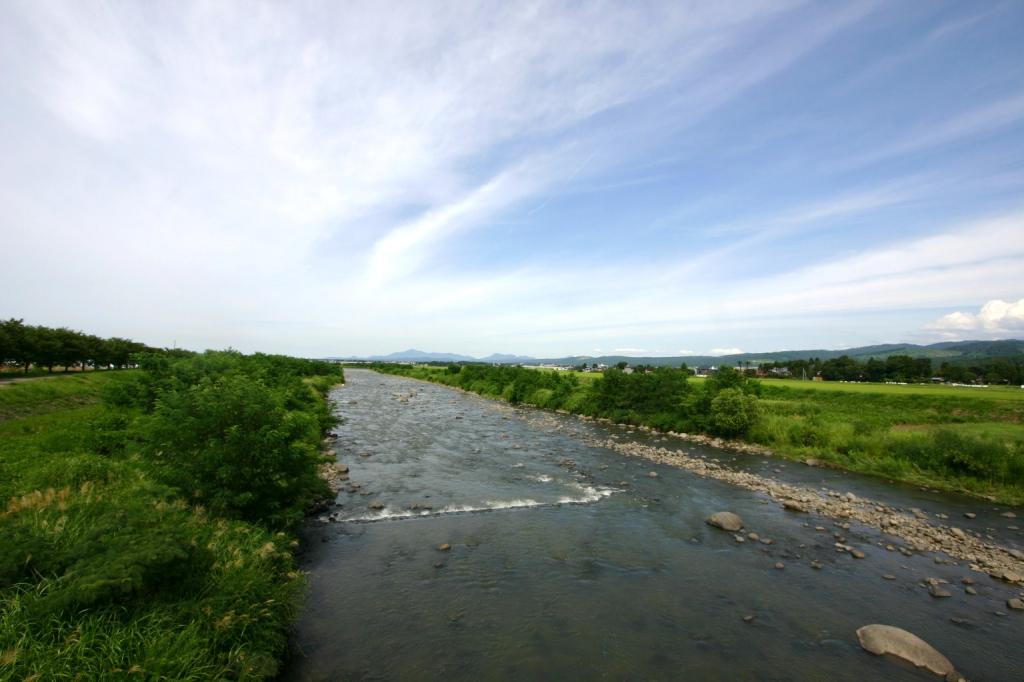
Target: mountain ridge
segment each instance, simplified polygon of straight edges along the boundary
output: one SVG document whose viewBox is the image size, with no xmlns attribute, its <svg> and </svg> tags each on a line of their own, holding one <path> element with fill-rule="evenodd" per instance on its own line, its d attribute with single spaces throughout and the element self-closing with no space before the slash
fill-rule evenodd
<svg viewBox="0 0 1024 682">
<path fill-rule="evenodd" d="M 825 360 L 846 355 L 856 359 L 883 358 L 893 355 L 905 355 L 957 362 L 978 359 L 1024 357 L 1024 339 L 974 340 L 940 342 L 924 345 L 904 343 L 880 344 L 838 350 L 818 349 L 754 352 L 715 356 L 710 355 L 664 356 L 583 355 L 543 358 L 513 354 L 495 353 L 481 358 L 453 353 L 421 351 L 413 348 L 384 355 L 326 358 L 332 360 L 444 362 L 477 362 L 495 364 L 555 364 L 559 365 L 600 364 L 612 365 L 620 362 L 660 366 L 686 364 L 693 366 L 746 363 L 758 364 L 819 358 Z"/>
</svg>

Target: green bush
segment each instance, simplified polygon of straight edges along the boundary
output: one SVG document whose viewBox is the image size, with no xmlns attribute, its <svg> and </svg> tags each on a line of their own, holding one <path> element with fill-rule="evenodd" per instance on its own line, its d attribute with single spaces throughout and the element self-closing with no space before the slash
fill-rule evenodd
<svg viewBox="0 0 1024 682">
<path fill-rule="evenodd" d="M 0 612 L 0 652 L 3 656 L 3 679 L 106 679 L 136 674 L 145 679 L 258 679 L 275 675 L 303 582 L 293 563 L 291 538 L 271 529 L 290 527 L 326 485 L 316 474 L 322 431 L 335 423 L 323 396 L 342 377 L 338 367 L 304 360 L 223 352 L 181 357 L 158 354 L 141 359 L 145 370 L 63 377 L 46 382 L 45 393 L 31 383 L 5 387 L 2 400 L 18 409 L 17 418 L 0 419 Z"/>
<path fill-rule="evenodd" d="M 747 433 L 758 417 L 757 399 L 753 396 L 744 394 L 740 388 L 726 388 L 719 391 L 711 402 L 710 421 L 714 432 L 724 436 L 733 437 L 741 436 Z"/>
<path fill-rule="evenodd" d="M 207 506 L 215 513 L 278 527 L 293 523 L 313 494 L 323 491 L 317 474 L 319 434 L 317 418 L 307 412 L 287 409 L 289 393 L 242 374 L 228 373 L 215 378 L 204 377 L 196 384 L 187 388 L 163 390 L 157 400 L 154 411 L 142 424 L 140 430 L 147 454 L 165 464 L 164 477 L 195 503 Z"/>
</svg>

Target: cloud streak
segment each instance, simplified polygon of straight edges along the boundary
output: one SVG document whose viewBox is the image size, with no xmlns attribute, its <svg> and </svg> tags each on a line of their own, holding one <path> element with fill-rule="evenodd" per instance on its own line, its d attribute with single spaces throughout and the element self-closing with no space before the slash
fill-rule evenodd
<svg viewBox="0 0 1024 682">
<path fill-rule="evenodd" d="M 0 272 L 0 314 L 169 345 L 234 347 L 311 354 L 374 353 L 414 346 L 484 355 L 496 350 L 552 356 L 589 348 L 652 349 L 844 343 L 849 332 L 823 332 L 808 316 L 873 315 L 852 334 L 914 334 L 943 311 L 1021 296 L 1020 129 L 1024 103 L 1011 68 L 991 70 L 985 95 L 943 106 L 902 97 L 904 77 L 890 69 L 871 79 L 888 79 L 873 101 L 900 102 L 907 125 L 882 126 L 863 137 L 861 117 L 872 105 L 837 88 L 853 64 L 880 57 L 872 26 L 888 22 L 909 31 L 948 25 L 937 45 L 959 63 L 974 54 L 973 36 L 999 48 L 977 64 L 1018 64 L 1016 43 L 986 34 L 1001 27 L 964 9 L 922 22 L 920 9 L 865 3 L 846 6 L 752 0 L 725 4 L 557 3 L 422 3 L 393 8 L 374 3 L 185 3 L 100 6 L 15 0 L 0 7 L 0 234 L 11 257 Z M 917 163 L 923 151 L 942 157 L 941 164 Z M 905 311 L 908 321 L 894 323 L 886 311 Z M 983 148 L 982 141 L 998 141 L 1001 157 Z"/>
</svg>

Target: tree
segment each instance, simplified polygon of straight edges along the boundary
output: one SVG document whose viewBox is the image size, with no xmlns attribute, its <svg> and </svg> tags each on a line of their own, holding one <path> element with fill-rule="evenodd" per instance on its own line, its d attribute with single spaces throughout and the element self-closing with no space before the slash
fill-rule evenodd
<svg viewBox="0 0 1024 682">
<path fill-rule="evenodd" d="M 727 388 L 720 391 L 711 401 L 710 422 L 713 430 L 720 435 L 731 437 L 741 436 L 747 433 L 758 417 L 758 411 L 757 398 L 751 395 L 746 395 L 738 388 Z"/>
<path fill-rule="evenodd" d="M 307 412 L 288 409 L 289 394 L 286 389 L 269 386 L 261 380 L 232 370 L 218 376 L 208 373 L 195 384 L 161 391 L 153 413 L 142 430 L 151 456 L 169 463 L 170 482 L 182 489 L 188 497 L 220 514 L 278 526 L 295 507 L 296 500 L 313 487 L 317 474 L 319 430 L 316 418 Z M 296 390 L 308 395 L 308 390 L 299 382 Z"/>
</svg>

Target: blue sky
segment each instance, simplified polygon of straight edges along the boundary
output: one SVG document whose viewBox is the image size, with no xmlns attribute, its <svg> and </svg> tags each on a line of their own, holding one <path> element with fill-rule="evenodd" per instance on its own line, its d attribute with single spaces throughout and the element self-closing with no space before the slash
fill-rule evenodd
<svg viewBox="0 0 1024 682">
<path fill-rule="evenodd" d="M 475 354 L 684 354 L 1024 336 L 1024 4 L 1019 2 L 373 3 L 12 2 L 0 6 L 0 224 L 6 254 L 0 274 L 0 315 L 165 344 L 321 355 L 382 353 L 410 347 Z"/>
</svg>

